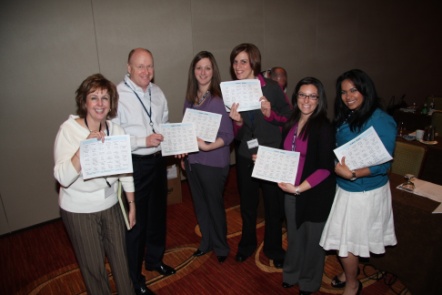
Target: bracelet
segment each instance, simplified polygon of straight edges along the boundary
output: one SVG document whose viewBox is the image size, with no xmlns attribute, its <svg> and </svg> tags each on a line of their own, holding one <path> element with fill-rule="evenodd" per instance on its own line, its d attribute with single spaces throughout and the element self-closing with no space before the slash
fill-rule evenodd
<svg viewBox="0 0 442 295">
<path fill-rule="evenodd" d="M 295 190 L 294 195 L 296 196 L 300 195 L 299 186 L 294 188 L 296 189 Z"/>
<path fill-rule="evenodd" d="M 132 201 L 128 201 L 129 204 L 136 202 L 133 200 Z"/>
</svg>

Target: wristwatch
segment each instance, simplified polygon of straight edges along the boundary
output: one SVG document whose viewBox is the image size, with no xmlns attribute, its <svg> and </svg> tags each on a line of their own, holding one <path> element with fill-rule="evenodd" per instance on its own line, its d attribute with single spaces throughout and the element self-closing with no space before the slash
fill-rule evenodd
<svg viewBox="0 0 442 295">
<path fill-rule="evenodd" d="M 352 178 L 351 176 L 350 180 L 353 181 L 357 179 L 355 170 L 352 170 L 351 172 L 352 174 Z"/>
</svg>

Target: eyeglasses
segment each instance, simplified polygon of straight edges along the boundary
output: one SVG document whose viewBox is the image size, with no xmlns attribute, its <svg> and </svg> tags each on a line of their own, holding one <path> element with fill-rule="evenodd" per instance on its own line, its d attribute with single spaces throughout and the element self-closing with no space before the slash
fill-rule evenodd
<svg viewBox="0 0 442 295">
<path fill-rule="evenodd" d="M 298 99 L 303 99 L 308 98 L 310 100 L 314 101 L 318 100 L 319 96 L 316 94 L 309 94 L 309 95 L 302 93 L 298 93 L 297 96 Z"/>
</svg>

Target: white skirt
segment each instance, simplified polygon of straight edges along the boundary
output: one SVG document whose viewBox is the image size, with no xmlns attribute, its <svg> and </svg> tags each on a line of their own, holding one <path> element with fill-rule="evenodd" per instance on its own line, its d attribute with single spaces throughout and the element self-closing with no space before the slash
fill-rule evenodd
<svg viewBox="0 0 442 295">
<path fill-rule="evenodd" d="M 338 250 L 338 255 L 342 257 L 347 257 L 349 252 L 357 256 L 364 257 L 370 257 L 370 252 L 377 254 L 385 253 L 385 246 L 389 246 L 396 245 L 397 241 L 395 235 L 391 196 L 390 185 L 388 182 L 384 186 L 370 191 L 360 192 L 349 192 L 337 187 L 335 199 L 332 208 L 321 237 L 320 244 L 325 250 Z"/>
</svg>

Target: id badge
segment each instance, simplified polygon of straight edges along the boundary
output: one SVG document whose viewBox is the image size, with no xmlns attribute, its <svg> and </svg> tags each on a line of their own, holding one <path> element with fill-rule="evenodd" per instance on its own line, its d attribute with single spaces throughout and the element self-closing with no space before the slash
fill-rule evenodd
<svg viewBox="0 0 442 295">
<path fill-rule="evenodd" d="M 248 148 L 250 149 L 257 148 L 259 144 L 257 139 L 256 138 L 248 141 L 247 142 Z"/>
<path fill-rule="evenodd" d="M 113 186 L 109 187 L 110 186 L 106 186 L 105 191 L 105 198 L 107 198 L 113 195 L 114 193 L 115 195 L 115 192 Z"/>
</svg>

